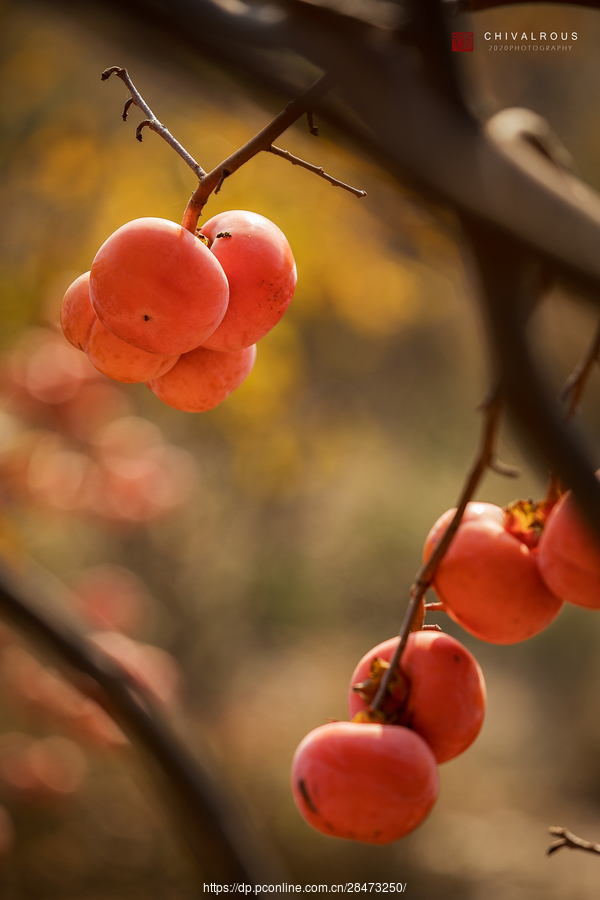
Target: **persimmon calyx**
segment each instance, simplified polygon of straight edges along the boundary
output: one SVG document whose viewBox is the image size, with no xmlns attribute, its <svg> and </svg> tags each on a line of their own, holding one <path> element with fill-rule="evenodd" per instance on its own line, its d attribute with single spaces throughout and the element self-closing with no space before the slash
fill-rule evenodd
<svg viewBox="0 0 600 900">
<path fill-rule="evenodd" d="M 547 519 L 550 512 L 554 506 L 556 501 L 543 500 L 538 502 L 528 498 L 528 500 L 516 500 L 504 507 L 505 519 L 505 530 L 532 550 L 537 547 Z"/>
<path fill-rule="evenodd" d="M 387 724 L 401 724 L 402 714 L 407 702 L 410 686 L 409 679 L 401 670 L 397 670 L 392 676 L 388 685 L 383 703 L 378 711 L 369 709 L 356 714 L 352 721 L 367 722 L 375 722 Z M 364 702 L 370 705 L 376 696 L 384 674 L 390 667 L 390 662 L 376 656 L 371 662 L 368 680 L 352 685 L 352 691 L 358 694 Z"/>
</svg>

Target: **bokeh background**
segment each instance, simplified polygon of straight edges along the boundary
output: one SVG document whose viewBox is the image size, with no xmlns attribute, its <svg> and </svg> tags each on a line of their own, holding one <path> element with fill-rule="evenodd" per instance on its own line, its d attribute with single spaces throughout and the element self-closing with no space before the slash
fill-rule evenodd
<svg viewBox="0 0 600 900">
<path fill-rule="evenodd" d="M 317 140 L 298 124 L 279 143 L 369 193 L 362 201 L 277 158 L 257 157 L 236 174 L 209 203 L 206 217 L 228 208 L 252 209 L 276 221 L 291 242 L 299 270 L 298 292 L 285 319 L 260 343 L 256 368 L 243 386 L 216 410 L 197 416 L 170 410 L 141 385 L 116 387 L 64 353 L 55 330 L 62 293 L 113 230 L 132 218 L 150 215 L 180 220 L 195 179 L 165 143 L 146 131 L 142 145 L 133 139 L 138 110 L 123 124 L 124 85 L 98 77 L 108 65 L 124 65 L 157 115 L 205 167 L 210 168 L 263 126 L 281 104 L 218 70 L 104 17 L 100 6 L 82 16 L 54 4 L 4 1 L 0 5 L 0 249 L 2 388 L 0 403 L 1 546 L 16 565 L 29 557 L 75 592 L 59 601 L 120 658 L 141 668 L 156 693 L 167 701 L 191 747 L 207 747 L 298 883 L 405 881 L 411 897 L 472 900 L 596 898 L 600 881 L 600 860 L 566 851 L 547 859 L 548 825 L 561 824 L 589 839 L 600 838 L 600 623 L 595 613 L 567 608 L 546 632 L 521 646 L 496 647 L 480 643 L 440 616 L 436 619 L 470 648 L 485 669 L 490 705 L 482 734 L 466 755 L 441 767 L 441 796 L 429 818 L 412 836 L 383 849 L 331 839 L 310 830 L 294 808 L 289 787 L 290 758 L 302 736 L 329 718 L 345 718 L 348 681 L 356 662 L 371 646 L 397 633 L 426 534 L 438 515 L 454 503 L 478 442 L 479 405 L 490 387 L 485 333 L 453 220 L 421 205 L 368 160 L 357 157 L 326 126 Z M 0 653 L 0 894 L 5 899 L 180 900 L 198 895 L 195 871 L 149 772 L 100 714 L 61 688 L 50 662 L 22 638 L 3 632 Z M 573 155 L 580 174 L 600 189 L 599 64 L 600 12 L 539 5 L 486 12 L 473 17 L 476 35 L 490 29 L 578 31 L 577 46 L 565 54 L 489 54 L 482 45 L 460 58 L 471 103 L 481 119 L 508 105 L 528 106 L 546 116 Z M 585 349 L 597 316 L 580 301 L 553 288 L 531 324 L 532 339 L 556 389 Z M 521 468 L 518 482 L 489 474 L 477 497 L 501 504 L 544 493 L 544 473 L 506 422 L 499 456 Z M 583 404 L 586 429 L 598 449 L 600 382 L 595 373 Z"/>
</svg>

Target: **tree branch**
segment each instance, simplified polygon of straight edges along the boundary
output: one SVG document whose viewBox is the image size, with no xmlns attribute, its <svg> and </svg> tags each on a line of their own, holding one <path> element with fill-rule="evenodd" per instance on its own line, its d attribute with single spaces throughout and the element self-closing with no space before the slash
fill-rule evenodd
<svg viewBox="0 0 600 900">
<path fill-rule="evenodd" d="M 190 199 L 182 221 L 183 227 L 194 233 L 198 223 L 198 219 L 211 193 L 222 184 L 224 178 L 229 176 L 261 151 L 268 151 L 273 143 L 287 128 L 313 108 L 326 93 L 334 87 L 335 81 L 331 75 L 324 74 L 300 96 L 293 101 L 264 128 L 251 139 L 211 171 L 200 178 L 200 184 Z"/>
<path fill-rule="evenodd" d="M 182 830 L 204 875 L 222 881 L 232 878 L 254 884 L 273 877 L 283 878 L 278 866 L 258 843 L 253 829 L 244 819 L 210 767 L 193 756 L 175 735 L 153 702 L 121 667 L 54 611 L 51 597 L 37 584 L 19 577 L 0 558 L 0 613 L 9 623 L 25 633 L 28 638 L 44 646 L 71 668 L 65 672 L 79 690 L 83 684 L 77 673 L 83 673 L 98 686 L 104 698 L 103 705 L 133 740 L 157 766 L 167 780 L 179 814 L 184 820 Z"/>
<path fill-rule="evenodd" d="M 371 712 L 379 709 L 383 702 L 392 676 L 396 672 L 410 633 L 425 594 L 432 582 L 437 567 L 447 551 L 457 531 L 468 503 L 472 498 L 486 470 L 493 464 L 503 397 L 497 387 L 482 408 L 485 415 L 479 452 L 465 482 L 454 516 L 442 538 L 429 559 L 420 569 L 411 588 L 409 605 L 399 634 L 400 639 L 390 663 L 383 676 L 378 690 L 370 706 Z"/>
<path fill-rule="evenodd" d="M 114 66 L 107 68 L 100 77 L 104 81 L 114 74 L 118 76 L 125 84 L 131 93 L 131 97 L 126 101 L 123 112 L 123 121 L 127 119 L 128 111 L 133 104 L 141 109 L 147 118 L 138 127 L 136 131 L 136 137 L 141 143 L 142 139 L 141 131 L 144 127 L 148 127 L 166 141 L 179 155 L 200 179 L 206 174 L 203 168 L 173 136 L 170 132 L 156 117 L 133 84 L 126 68 Z"/>
<path fill-rule="evenodd" d="M 559 836 L 559 839 L 552 843 L 546 852 L 549 855 L 564 847 L 592 852 L 596 854 L 600 854 L 600 844 L 586 841 L 576 836 L 566 829 L 562 827 L 553 826 L 548 829 L 551 834 Z"/>
<path fill-rule="evenodd" d="M 333 185 L 344 189 L 360 198 L 366 196 L 366 191 L 355 188 L 335 178 L 324 171 L 323 167 L 319 167 L 291 154 L 289 151 L 281 149 L 272 144 L 267 151 L 288 161 L 294 165 L 298 165 L 314 173 L 323 178 Z"/>
</svg>

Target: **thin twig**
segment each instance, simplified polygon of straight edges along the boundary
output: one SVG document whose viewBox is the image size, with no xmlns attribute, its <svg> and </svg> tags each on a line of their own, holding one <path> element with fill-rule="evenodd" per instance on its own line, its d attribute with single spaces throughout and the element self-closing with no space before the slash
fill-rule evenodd
<svg viewBox="0 0 600 900">
<path fill-rule="evenodd" d="M 582 358 L 567 379 L 559 395 L 559 400 L 565 404 L 564 416 L 567 421 L 574 417 L 576 413 L 588 380 L 595 364 L 599 362 L 600 350 L 600 321 L 593 339 Z M 559 498 L 562 491 L 561 479 L 554 470 L 551 474 L 546 497 L 546 502 L 554 502 Z"/>
<path fill-rule="evenodd" d="M 212 170 L 200 178 L 200 184 L 190 199 L 182 221 L 183 227 L 194 233 L 198 223 L 198 219 L 210 195 L 222 182 L 222 173 L 226 170 L 229 176 L 261 151 L 268 151 L 274 141 L 290 126 L 314 107 L 335 84 L 334 77 L 326 73 L 322 76 L 300 96 L 294 100 L 265 127 L 250 140 Z"/>
<path fill-rule="evenodd" d="M 599 322 L 594 338 L 581 361 L 573 371 L 565 383 L 560 395 L 560 400 L 567 403 L 565 414 L 567 418 L 571 418 L 577 410 L 587 382 L 595 363 L 599 362 L 600 348 L 600 324 Z"/>
<path fill-rule="evenodd" d="M 497 388 L 483 406 L 485 416 L 479 453 L 468 475 L 455 513 L 441 540 L 428 560 L 420 569 L 411 588 L 409 605 L 399 635 L 400 639 L 390 663 L 383 676 L 378 690 L 370 706 L 371 711 L 376 711 L 383 702 L 392 676 L 396 672 L 413 623 L 423 598 L 431 584 L 437 567 L 448 549 L 457 531 L 468 503 L 473 496 L 483 475 L 494 459 L 502 402 L 501 391 Z"/>
<path fill-rule="evenodd" d="M 548 856 L 552 854 L 563 847 L 567 847 L 571 849 L 577 849 L 600 854 L 600 844 L 586 841 L 576 836 L 565 828 L 556 826 L 549 827 L 549 832 L 554 835 L 560 838 L 552 843 L 546 852 Z"/>
<path fill-rule="evenodd" d="M 192 170 L 200 180 L 206 173 L 205 170 L 173 136 L 167 128 L 159 121 L 132 82 L 126 68 L 114 66 L 108 68 L 103 72 L 101 77 L 103 81 L 107 80 L 111 75 L 115 74 L 125 83 L 131 94 L 125 105 L 123 112 L 123 119 L 126 120 L 128 111 L 132 104 L 141 109 L 147 119 L 138 126 L 136 134 L 137 140 L 142 141 L 141 128 L 148 127 L 166 141 L 180 156 Z"/>
<path fill-rule="evenodd" d="M 307 118 L 309 130 L 310 134 L 314 136 L 319 136 L 319 129 L 314 123 L 313 113 L 312 110 L 307 110 Z"/>
<path fill-rule="evenodd" d="M 292 154 L 288 151 L 272 145 L 266 150 L 288 161 L 294 165 L 298 165 L 314 173 L 328 181 L 332 185 L 345 189 L 359 198 L 366 196 L 366 191 L 355 188 L 341 181 L 326 173 L 323 168 L 312 164 Z"/>
</svg>

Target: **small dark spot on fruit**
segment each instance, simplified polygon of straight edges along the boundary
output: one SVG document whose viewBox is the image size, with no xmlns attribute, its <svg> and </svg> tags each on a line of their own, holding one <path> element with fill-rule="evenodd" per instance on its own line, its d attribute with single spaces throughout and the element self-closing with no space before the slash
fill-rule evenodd
<svg viewBox="0 0 600 900">
<path fill-rule="evenodd" d="M 460 658 L 459 655 L 455 654 L 454 654 L 453 658 L 457 663 L 460 662 Z"/>
<path fill-rule="evenodd" d="M 146 315 L 144 315 L 144 319 L 145 321 L 149 321 L 150 320 L 150 316 Z"/>
<path fill-rule="evenodd" d="M 313 813 L 318 814 L 318 809 L 315 807 L 309 794 L 304 780 L 300 779 L 298 782 L 298 788 L 305 802 L 308 807 Z"/>
<path fill-rule="evenodd" d="M 225 232 L 221 232 L 216 235 L 216 238 L 228 238 L 232 236 L 230 232 L 224 231 Z"/>
</svg>

